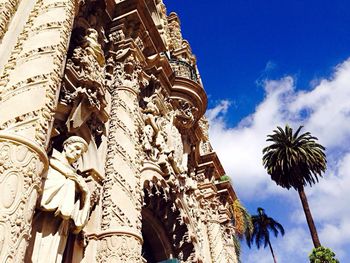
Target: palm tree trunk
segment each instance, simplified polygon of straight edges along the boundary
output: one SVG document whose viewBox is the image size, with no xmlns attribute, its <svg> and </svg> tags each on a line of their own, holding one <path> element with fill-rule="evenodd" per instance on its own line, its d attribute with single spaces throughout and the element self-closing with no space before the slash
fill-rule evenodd
<svg viewBox="0 0 350 263">
<path fill-rule="evenodd" d="M 314 223 L 310 209 L 308 203 L 307 198 L 304 191 L 304 187 L 302 185 L 298 190 L 298 191 L 300 198 L 304 211 L 308 225 L 312 239 L 315 248 L 322 246 L 321 245 L 317 232 L 316 227 Z"/>
<path fill-rule="evenodd" d="M 268 241 L 268 244 L 273 258 L 274 262 L 275 263 L 277 263 L 277 260 L 274 253 L 272 246 L 270 241 Z"/>
</svg>

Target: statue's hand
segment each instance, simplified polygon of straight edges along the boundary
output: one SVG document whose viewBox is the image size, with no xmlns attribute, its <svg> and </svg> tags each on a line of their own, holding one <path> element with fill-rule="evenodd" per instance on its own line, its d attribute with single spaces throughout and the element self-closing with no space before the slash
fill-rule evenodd
<svg viewBox="0 0 350 263">
<path fill-rule="evenodd" d="M 87 194 L 89 193 L 89 189 L 87 184 L 83 178 L 79 176 L 77 176 L 76 179 L 77 179 L 76 181 L 79 187 L 83 193 Z"/>
<path fill-rule="evenodd" d="M 75 172 L 71 171 L 72 172 L 66 173 L 65 174 L 66 177 L 75 181 L 77 181 L 78 176 Z"/>
</svg>

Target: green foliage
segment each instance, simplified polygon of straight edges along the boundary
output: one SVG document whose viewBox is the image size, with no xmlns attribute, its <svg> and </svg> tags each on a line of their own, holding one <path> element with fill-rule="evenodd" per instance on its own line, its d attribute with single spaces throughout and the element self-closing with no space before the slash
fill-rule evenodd
<svg viewBox="0 0 350 263">
<path fill-rule="evenodd" d="M 229 181 L 230 179 L 231 178 L 227 175 L 222 175 L 219 180 L 221 182 Z"/>
<path fill-rule="evenodd" d="M 233 239 L 235 250 L 236 256 L 237 254 L 238 263 L 241 263 L 240 257 L 241 253 L 241 246 L 240 241 L 237 237 L 237 235 L 236 237 L 234 234 Z"/>
<path fill-rule="evenodd" d="M 326 156 L 324 152 L 325 148 L 316 142 L 317 138 L 312 136 L 310 132 L 299 134 L 303 126 L 300 126 L 294 134 L 292 129 L 287 124 L 284 130 L 280 127 L 273 131 L 273 135 L 268 135 L 267 141 L 273 143 L 263 149 L 263 163 L 268 172 L 271 176 L 271 179 L 284 188 L 290 189 L 292 187 L 297 190 L 306 185 L 309 184 L 310 186 L 318 181 L 318 177 L 321 177 L 326 168 Z"/>
<path fill-rule="evenodd" d="M 239 199 L 236 199 L 232 205 L 233 222 L 235 227 L 235 232 L 237 236 L 241 239 L 243 239 L 243 237 L 251 236 L 251 235 L 253 231 L 253 226 L 251 218 L 251 216 L 244 206 L 242 204 Z"/>
<path fill-rule="evenodd" d="M 322 247 L 315 248 L 313 249 L 311 254 L 309 255 L 310 263 L 338 263 L 340 262 L 336 259 L 335 258 L 335 253 L 333 252 L 328 248 L 321 246 Z"/>
<path fill-rule="evenodd" d="M 294 134 L 293 129 L 287 125 L 286 125 L 284 130 L 280 127 L 273 131 L 273 134 L 267 136 L 267 141 L 272 143 L 263 149 L 263 164 L 271 178 L 278 185 L 284 188 L 290 189 L 291 187 L 298 191 L 304 210 L 310 230 L 312 239 L 315 247 L 320 246 L 320 243 L 304 191 L 304 187 L 308 184 L 311 186 L 316 183 L 325 171 L 327 160 L 326 162 L 325 148 L 316 142 L 318 139 L 309 132 L 299 134 L 303 126 L 300 126 Z"/>
<path fill-rule="evenodd" d="M 251 236 L 253 230 L 253 226 L 250 214 L 247 210 L 242 204 L 239 199 L 236 199 L 231 206 L 232 222 L 234 224 L 235 230 L 235 234 L 233 238 L 235 249 L 236 254 L 238 259 L 238 263 L 240 263 L 241 246 L 240 241 L 241 240 L 245 237 L 247 237 Z"/>
</svg>

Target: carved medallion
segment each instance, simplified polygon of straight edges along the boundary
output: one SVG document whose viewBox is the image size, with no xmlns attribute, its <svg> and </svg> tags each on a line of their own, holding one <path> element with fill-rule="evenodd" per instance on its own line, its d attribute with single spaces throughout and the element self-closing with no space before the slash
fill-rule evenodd
<svg viewBox="0 0 350 263">
<path fill-rule="evenodd" d="M 15 201 L 17 197 L 18 193 L 20 193 L 20 182 L 19 175 L 13 172 L 8 174 L 2 182 L 0 191 L 1 195 L 0 203 L 3 208 L 7 210 L 11 208 Z"/>
</svg>

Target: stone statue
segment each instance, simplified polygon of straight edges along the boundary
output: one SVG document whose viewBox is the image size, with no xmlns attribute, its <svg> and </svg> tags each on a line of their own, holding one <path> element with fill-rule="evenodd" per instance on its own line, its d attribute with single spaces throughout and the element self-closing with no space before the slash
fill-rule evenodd
<svg viewBox="0 0 350 263">
<path fill-rule="evenodd" d="M 160 115 L 160 111 L 157 106 L 155 102 L 155 98 L 157 98 L 153 95 L 150 97 L 145 97 L 144 100 L 146 103 L 146 107 L 142 111 L 144 115 L 145 124 L 147 125 L 151 125 L 154 130 L 155 133 L 157 134 L 159 130 L 159 128 L 157 124 L 156 125 L 157 119 Z"/>
<path fill-rule="evenodd" d="M 154 143 L 154 138 L 155 134 L 154 130 L 150 124 L 146 124 L 148 125 L 145 125 L 143 134 L 142 135 L 142 145 L 148 159 L 155 161 L 156 159 L 154 155 L 155 155 L 155 150 L 153 145 Z"/>
<path fill-rule="evenodd" d="M 101 67 L 105 65 L 105 62 L 104 53 L 98 41 L 98 32 L 93 28 L 88 28 L 86 31 L 86 35 L 84 38 L 83 42 L 82 47 L 86 49 L 89 55 L 92 55 L 97 62 L 98 62 Z"/>
<path fill-rule="evenodd" d="M 104 115 L 103 112 L 106 105 L 105 90 L 104 82 L 105 78 L 105 60 L 104 53 L 100 44 L 98 41 L 98 32 L 93 28 L 88 28 L 82 42 L 74 50 L 72 56 L 67 63 L 67 72 L 66 76 L 67 80 L 63 86 L 63 98 L 71 108 L 66 124 L 69 132 L 74 132 L 84 124 L 90 121 L 93 122 L 93 117 L 98 116 L 97 122 L 105 123 L 99 118 Z"/>
<path fill-rule="evenodd" d="M 88 146 L 85 140 L 77 136 L 72 136 L 63 142 L 64 149 L 61 153 L 55 150 L 50 159 L 50 166 L 47 175 L 44 179 L 42 196 L 40 200 L 40 209 L 34 217 L 34 221 L 31 241 L 27 251 L 25 262 L 40 263 L 58 263 L 62 261 L 68 235 L 71 232 L 76 234 L 80 232 L 87 222 L 90 210 L 90 193 L 87 184 L 72 165 L 76 162 L 87 149 Z"/>
</svg>

